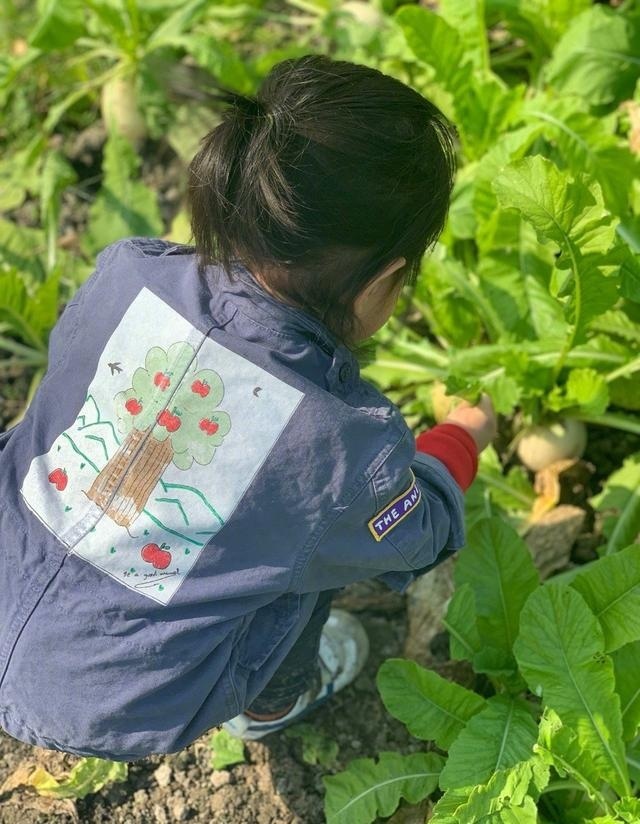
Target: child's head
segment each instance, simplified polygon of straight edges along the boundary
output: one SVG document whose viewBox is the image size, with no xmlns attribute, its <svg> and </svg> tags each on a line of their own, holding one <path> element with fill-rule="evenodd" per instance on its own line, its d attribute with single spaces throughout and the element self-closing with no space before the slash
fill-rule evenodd
<svg viewBox="0 0 640 824">
<path fill-rule="evenodd" d="M 192 229 L 201 266 L 220 262 L 229 272 L 232 260 L 239 259 L 271 292 L 319 317 L 336 336 L 348 345 L 373 333 L 388 317 L 404 284 L 415 282 L 422 257 L 444 228 L 455 171 L 454 129 L 437 107 L 405 84 L 372 68 L 315 54 L 278 62 L 266 77 L 255 100 L 224 90 L 220 98 L 234 105 L 224 112 L 222 122 L 205 137 L 190 166 L 189 190 L 192 212 Z"/>
</svg>

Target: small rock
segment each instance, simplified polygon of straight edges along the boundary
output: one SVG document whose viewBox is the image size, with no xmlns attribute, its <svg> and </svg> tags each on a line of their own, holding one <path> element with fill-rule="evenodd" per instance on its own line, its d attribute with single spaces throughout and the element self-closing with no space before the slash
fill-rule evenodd
<svg viewBox="0 0 640 824">
<path fill-rule="evenodd" d="M 177 821 L 182 821 L 186 819 L 187 815 L 187 807 L 185 801 L 182 797 L 177 797 L 172 803 L 171 809 L 173 818 L 172 820 Z"/>
<path fill-rule="evenodd" d="M 171 781 L 172 770 L 169 764 L 165 762 L 158 767 L 154 772 L 154 777 L 160 787 L 168 787 Z"/>
<path fill-rule="evenodd" d="M 547 512 L 529 528 L 525 535 L 524 539 L 530 550 L 535 564 L 543 581 L 553 572 L 565 568 L 568 564 L 573 544 L 582 530 L 586 515 L 585 511 L 578 507 L 562 504 Z"/>
<path fill-rule="evenodd" d="M 210 782 L 213 787 L 217 789 L 225 785 L 230 783 L 231 775 L 229 771 L 225 770 L 219 770 L 213 772 L 210 777 Z"/>
<path fill-rule="evenodd" d="M 408 630 L 404 645 L 403 655 L 427 667 L 433 663 L 434 658 L 429 645 L 436 635 L 445 630 L 442 620 L 447 610 L 448 602 L 454 591 L 453 572 L 455 556 L 452 556 L 429 572 L 418 577 L 407 589 L 407 604 Z"/>
<path fill-rule="evenodd" d="M 155 824 L 169 824 L 169 819 L 166 811 L 164 807 L 159 804 L 155 804 L 152 811 Z"/>
<path fill-rule="evenodd" d="M 146 806 L 148 802 L 148 795 L 145 789 L 141 789 L 133 792 L 133 801 L 136 806 Z"/>
</svg>

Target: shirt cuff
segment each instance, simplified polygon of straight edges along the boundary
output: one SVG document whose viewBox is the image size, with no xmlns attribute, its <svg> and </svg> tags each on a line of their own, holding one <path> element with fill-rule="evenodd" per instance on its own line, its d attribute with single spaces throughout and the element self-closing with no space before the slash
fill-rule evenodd
<svg viewBox="0 0 640 824">
<path fill-rule="evenodd" d="M 416 450 L 432 455 L 442 461 L 463 491 L 466 491 L 473 481 L 478 470 L 478 451 L 476 443 L 470 433 L 462 427 L 452 423 L 439 424 L 417 436 L 416 441 Z"/>
</svg>

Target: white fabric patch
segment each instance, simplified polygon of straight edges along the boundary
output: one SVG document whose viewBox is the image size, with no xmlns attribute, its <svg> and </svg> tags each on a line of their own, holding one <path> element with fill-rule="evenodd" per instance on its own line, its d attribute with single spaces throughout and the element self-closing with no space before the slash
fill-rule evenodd
<svg viewBox="0 0 640 824">
<path fill-rule="evenodd" d="M 94 378 L 88 386 L 85 401 L 72 425 L 57 437 L 48 453 L 34 458 L 20 490 L 28 506 L 69 549 L 126 586 L 162 604 L 168 604 L 198 558 L 204 546 L 227 522 L 300 402 L 303 393 L 207 337 L 146 287 L 142 289 L 127 311 L 102 352 Z"/>
</svg>

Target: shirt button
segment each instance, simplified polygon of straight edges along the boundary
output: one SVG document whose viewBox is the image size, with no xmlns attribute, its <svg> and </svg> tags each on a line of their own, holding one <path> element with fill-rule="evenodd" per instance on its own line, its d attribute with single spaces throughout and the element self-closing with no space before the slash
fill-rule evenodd
<svg viewBox="0 0 640 824">
<path fill-rule="evenodd" d="M 345 383 L 350 378 L 352 369 L 348 363 L 343 363 L 339 370 L 339 378 L 340 382 Z"/>
</svg>

